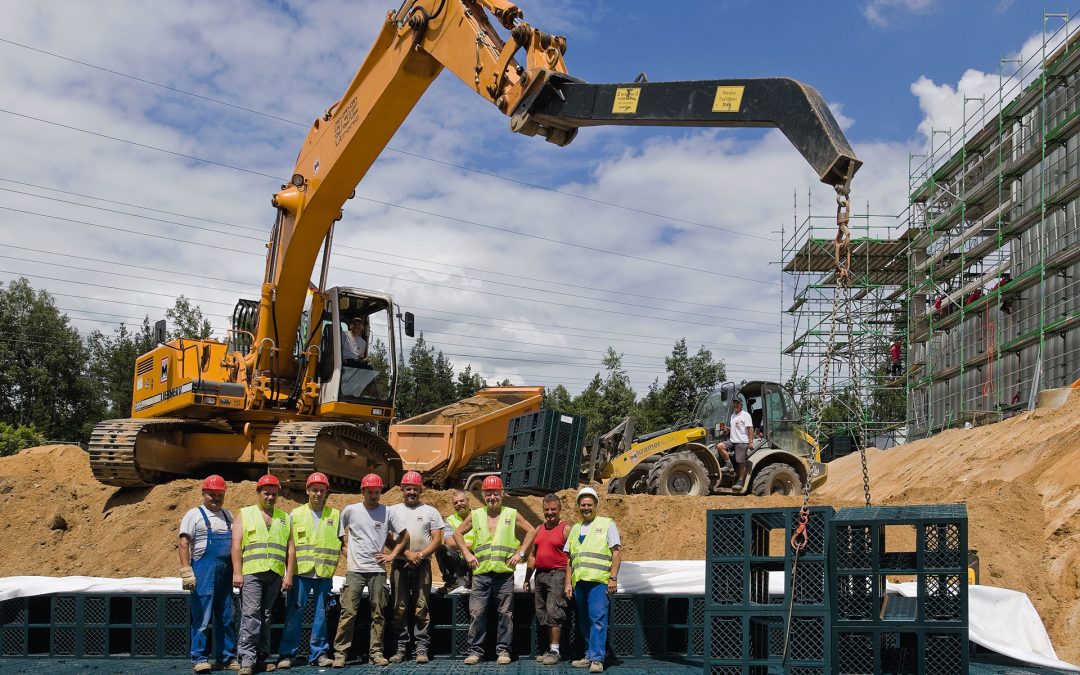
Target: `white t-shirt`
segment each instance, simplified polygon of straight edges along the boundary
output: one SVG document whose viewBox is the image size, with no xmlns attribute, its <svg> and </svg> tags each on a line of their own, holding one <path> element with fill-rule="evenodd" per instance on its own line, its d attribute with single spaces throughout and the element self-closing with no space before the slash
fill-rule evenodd
<svg viewBox="0 0 1080 675">
<path fill-rule="evenodd" d="M 181 520 L 179 534 L 188 536 L 192 562 L 201 559 L 205 551 L 207 540 L 206 526 L 200 511 L 200 506 L 187 511 Z M 212 531 L 218 533 L 230 532 L 228 522 L 235 522 L 230 512 L 225 508 L 216 513 L 205 507 L 201 507 L 208 517 Z M 225 519 L 227 514 L 229 521 Z"/>
<path fill-rule="evenodd" d="M 744 410 L 743 411 L 730 417 L 730 440 L 734 443 L 749 443 L 748 430 L 753 427 L 753 423 L 752 416 Z"/>
<path fill-rule="evenodd" d="M 445 524 L 441 515 L 433 506 L 426 504 L 420 504 L 415 507 L 410 507 L 403 502 L 390 507 L 394 522 L 401 530 L 393 529 L 392 532 L 395 537 L 403 530 L 408 530 L 410 539 L 409 550 L 419 552 L 428 546 L 431 542 L 433 532 L 443 530 Z M 405 559 L 404 552 L 397 558 Z"/>
<path fill-rule="evenodd" d="M 350 331 L 343 332 L 342 346 L 342 359 L 361 360 L 366 357 L 367 345 L 365 338 L 362 336 L 356 336 Z"/>
<path fill-rule="evenodd" d="M 613 548 L 621 545 L 621 539 L 614 520 L 609 523 L 607 535 L 607 542 L 608 548 Z M 581 525 L 578 538 L 580 544 L 584 539 L 595 520 L 589 523 L 581 522 Z M 571 539 L 568 537 L 563 549 L 566 554 L 570 552 Z"/>
<path fill-rule="evenodd" d="M 348 571 L 365 573 L 378 572 L 385 572 L 385 568 L 376 561 L 374 556 L 383 550 L 388 532 L 400 531 L 397 526 L 398 521 L 386 506 L 381 504 L 369 511 L 362 502 L 346 506 L 341 512 L 338 532 L 340 536 L 346 536 L 347 564 Z"/>
</svg>

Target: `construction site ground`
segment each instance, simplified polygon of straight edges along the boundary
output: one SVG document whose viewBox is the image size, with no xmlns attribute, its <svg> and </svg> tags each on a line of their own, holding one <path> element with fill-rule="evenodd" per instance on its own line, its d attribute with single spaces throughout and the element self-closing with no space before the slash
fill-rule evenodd
<svg viewBox="0 0 1080 675">
<path fill-rule="evenodd" d="M 1046 624 L 1060 659 L 1080 663 L 1080 543 L 1080 394 L 1073 395 L 1060 409 L 1029 412 L 997 424 L 966 430 L 955 430 L 889 450 L 867 452 L 874 504 L 925 504 L 965 501 L 969 509 L 971 546 L 979 551 L 982 583 L 1026 592 Z M 92 477 L 86 453 L 76 446 L 42 446 L 0 460 L 0 511 L 4 512 L 0 568 L 0 576 L 25 575 L 131 577 L 174 576 L 178 567 L 176 531 L 182 513 L 201 502 L 199 480 L 179 480 L 147 489 L 118 489 L 100 484 Z M 625 560 L 703 559 L 705 550 L 705 509 L 798 505 L 798 497 L 663 497 L 633 495 L 603 497 L 600 508 L 621 527 Z M 812 495 L 812 504 L 859 505 L 863 502 L 859 456 L 855 454 L 830 463 L 828 482 Z M 254 501 L 254 482 L 230 484 L 225 506 L 237 509 Z M 535 523 L 541 520 L 541 497 L 507 497 L 506 501 Z M 424 498 L 445 513 L 451 512 L 450 491 L 429 489 Z M 289 510 L 304 499 L 303 493 L 287 492 L 278 504 Z M 357 500 L 355 495 L 336 494 L 329 501 L 338 508 Z M 395 487 L 384 494 L 384 503 L 399 503 L 402 494 Z M 574 491 L 559 493 L 571 518 Z"/>
</svg>

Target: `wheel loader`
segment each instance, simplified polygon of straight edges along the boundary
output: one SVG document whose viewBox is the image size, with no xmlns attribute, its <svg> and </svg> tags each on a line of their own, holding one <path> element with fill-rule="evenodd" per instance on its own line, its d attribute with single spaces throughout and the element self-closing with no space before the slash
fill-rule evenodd
<svg viewBox="0 0 1080 675">
<path fill-rule="evenodd" d="M 764 381 L 743 381 L 739 385 L 728 381 L 704 397 L 695 409 L 692 420 L 634 438 L 633 418 L 628 418 L 600 438 L 588 452 L 585 473 L 589 480 L 608 480 L 608 491 L 615 494 L 703 495 L 787 495 L 800 493 L 808 481 L 812 490 L 827 480 L 827 465 L 821 463 L 819 444 L 803 430 L 793 396 L 778 383 Z M 716 446 L 726 438 L 726 429 L 734 400 L 739 400 L 753 420 L 756 439 L 749 450 L 745 482 L 739 486 L 735 470 L 722 462 Z"/>
</svg>

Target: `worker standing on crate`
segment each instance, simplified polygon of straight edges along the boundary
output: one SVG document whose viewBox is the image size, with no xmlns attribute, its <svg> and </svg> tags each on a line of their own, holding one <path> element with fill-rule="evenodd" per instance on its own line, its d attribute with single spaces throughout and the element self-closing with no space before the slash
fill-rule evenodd
<svg viewBox="0 0 1080 675">
<path fill-rule="evenodd" d="M 241 616 L 238 644 L 241 675 L 251 675 L 257 669 L 273 670 L 275 665 L 265 663 L 270 654 L 270 632 L 273 606 L 280 592 L 291 588 L 292 578 L 287 567 L 287 555 L 290 538 L 290 526 L 287 514 L 275 506 L 281 484 L 275 476 L 268 474 L 259 478 L 257 485 L 258 503 L 242 509 L 232 536 L 232 552 L 233 586 L 241 590 L 240 608 Z"/>
<path fill-rule="evenodd" d="M 453 534 L 457 526 L 461 524 L 469 513 L 468 500 L 468 494 L 461 490 L 455 490 L 450 497 L 455 511 L 445 518 L 446 526 L 443 539 L 444 545 L 437 550 L 436 556 L 444 583 L 437 592 L 441 594 L 447 594 L 459 586 L 467 589 L 471 588 L 472 572 L 464 557 L 463 552 L 458 550 Z M 474 535 L 471 531 L 465 537 L 466 548 L 471 548 L 474 541 Z"/>
<path fill-rule="evenodd" d="M 221 652 L 215 660 L 229 667 L 234 666 L 236 655 L 236 639 L 231 582 L 232 572 L 231 551 L 233 515 L 223 507 L 227 485 L 220 475 L 210 475 L 202 482 L 203 505 L 189 510 L 181 519 L 178 547 L 181 569 L 182 588 L 191 592 L 190 605 L 190 631 L 191 657 L 194 673 L 204 673 L 212 671 L 210 659 L 210 627 L 212 621 L 219 636 Z"/>
<path fill-rule="evenodd" d="M 474 666 L 482 659 L 487 630 L 487 614 L 491 605 L 496 603 L 498 614 L 496 652 L 498 665 L 507 665 L 511 662 L 510 647 L 513 636 L 512 607 L 515 567 L 524 559 L 531 548 L 536 532 L 535 528 L 514 509 L 502 506 L 503 484 L 499 476 L 492 475 L 485 478 L 482 484 L 482 493 L 486 506 L 473 510 L 455 530 L 454 539 L 473 572 L 469 606 L 471 618 L 469 633 L 469 654 L 463 663 Z M 465 535 L 473 531 L 475 538 L 471 551 L 466 545 Z"/>
<path fill-rule="evenodd" d="M 566 606 L 568 599 L 564 592 L 566 578 L 565 571 L 568 555 L 564 548 L 567 542 L 571 527 L 561 516 L 562 504 L 557 495 L 549 493 L 544 498 L 542 503 L 544 522 L 538 527 L 534 545 L 529 553 L 524 583 L 524 592 L 534 592 L 534 607 L 538 624 L 547 629 L 549 641 L 548 651 L 536 658 L 542 665 L 556 665 L 561 660 L 560 649 L 561 628 L 566 618 Z M 532 582 L 535 573 L 535 589 Z"/>
<path fill-rule="evenodd" d="M 432 583 L 431 558 L 442 546 L 444 522 L 440 513 L 433 506 L 420 502 L 424 490 L 422 476 L 417 471 L 407 471 L 400 481 L 404 502 L 390 507 L 396 527 L 408 532 L 409 544 L 391 562 L 391 588 L 393 612 L 393 625 L 397 632 L 397 651 L 388 661 L 399 664 L 407 658 L 410 640 L 414 643 L 416 663 L 428 663 L 430 639 L 428 628 L 430 619 L 429 598 Z"/>
<path fill-rule="evenodd" d="M 325 505 L 330 490 L 327 475 L 315 471 L 306 480 L 308 502 L 291 511 L 291 538 L 288 551 L 288 570 L 295 580 L 286 597 L 286 616 L 279 651 L 278 669 L 287 669 L 296 665 L 296 654 L 299 646 L 302 617 L 310 595 L 314 597 L 314 611 L 310 635 L 308 664 L 323 667 L 332 666 L 327 630 L 326 612 L 329 601 L 334 573 L 337 567 L 343 540 L 338 531 L 340 511 Z"/>
<path fill-rule="evenodd" d="M 572 527 L 564 549 L 569 555 L 566 567 L 565 595 L 575 600 L 581 633 L 586 643 L 585 657 L 574 661 L 570 664 L 576 668 L 588 667 L 590 673 L 603 672 L 608 628 L 609 596 L 617 591 L 617 576 L 621 561 L 621 541 L 617 527 L 611 518 L 597 517 L 598 494 L 592 487 L 584 487 L 578 492 L 577 501 L 581 521 Z"/>
</svg>

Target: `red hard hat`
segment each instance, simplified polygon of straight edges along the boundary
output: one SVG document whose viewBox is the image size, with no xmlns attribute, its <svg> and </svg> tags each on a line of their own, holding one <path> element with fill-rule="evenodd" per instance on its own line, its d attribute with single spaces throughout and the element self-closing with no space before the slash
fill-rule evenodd
<svg viewBox="0 0 1080 675">
<path fill-rule="evenodd" d="M 321 484 L 325 485 L 329 488 L 329 483 L 328 479 L 326 475 L 320 472 L 313 472 L 308 478 L 306 482 L 306 486 L 310 486 L 314 484 Z"/>
<path fill-rule="evenodd" d="M 383 489 L 383 482 L 381 478 L 378 474 L 370 473 L 363 477 L 361 484 L 361 488 L 376 488 Z"/>
<path fill-rule="evenodd" d="M 410 485 L 423 486 L 423 480 L 421 474 L 416 471 L 409 471 L 405 473 L 400 482 L 401 486 Z"/>
<path fill-rule="evenodd" d="M 280 488 L 280 483 L 278 479 L 274 476 L 270 474 L 266 474 L 259 478 L 257 484 L 257 488 L 262 488 L 267 486 L 271 486 L 275 487 Z"/>
<path fill-rule="evenodd" d="M 500 477 L 496 475 L 488 475 L 483 481 L 482 486 L 482 490 L 503 490 L 503 483 Z"/>
<path fill-rule="evenodd" d="M 226 491 L 227 486 L 223 478 L 219 475 L 214 474 L 207 477 L 202 484 L 202 490 L 219 491 Z"/>
</svg>

